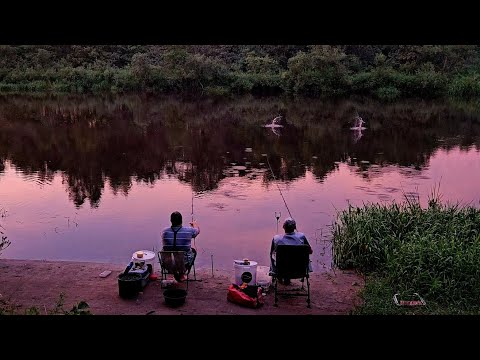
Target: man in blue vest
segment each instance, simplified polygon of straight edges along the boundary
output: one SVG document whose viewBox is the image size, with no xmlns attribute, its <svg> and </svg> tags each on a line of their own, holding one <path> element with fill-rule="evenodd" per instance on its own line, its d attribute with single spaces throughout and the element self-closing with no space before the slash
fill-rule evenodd
<svg viewBox="0 0 480 360">
<path fill-rule="evenodd" d="M 196 255 L 196 250 L 192 246 L 192 239 L 196 237 L 200 233 L 200 229 L 196 222 L 191 222 L 189 226 L 182 226 L 182 216 L 180 212 L 176 211 L 171 214 L 170 220 L 171 222 L 171 227 L 166 227 L 162 232 L 162 243 L 164 251 L 185 251 L 185 265 L 188 272 L 193 265 Z M 180 278 L 176 279 L 178 281 L 186 280 L 186 275 L 184 275 Z"/>
</svg>

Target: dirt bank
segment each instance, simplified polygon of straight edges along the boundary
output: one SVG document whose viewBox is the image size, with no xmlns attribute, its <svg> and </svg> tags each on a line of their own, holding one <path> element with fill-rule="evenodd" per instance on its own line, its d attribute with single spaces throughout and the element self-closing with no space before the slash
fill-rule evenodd
<svg viewBox="0 0 480 360">
<path fill-rule="evenodd" d="M 273 290 L 267 294 L 264 305 L 257 309 L 245 308 L 227 301 L 226 296 L 228 287 L 234 276 L 233 270 L 216 270 L 213 277 L 210 269 L 197 269 L 197 278 L 203 281 L 190 283 L 186 303 L 180 308 L 170 308 L 165 305 L 159 281 L 151 281 L 137 299 L 126 300 L 119 297 L 118 292 L 117 275 L 124 269 L 125 265 L 117 265 L 93 263 L 0 259 L 0 271 L 1 275 L 0 288 L 1 299 L 16 306 L 16 313 L 23 314 L 25 309 L 34 306 L 44 313 L 55 307 L 61 293 L 65 296 L 65 310 L 69 310 L 82 299 L 88 303 L 93 314 L 115 315 L 126 314 L 143 315 L 149 313 L 160 315 L 186 314 L 190 315 L 241 314 L 275 315 L 328 314 L 348 314 L 359 301 L 358 292 L 363 285 L 363 279 L 354 273 L 341 271 L 320 273 L 311 273 L 311 308 L 306 308 L 306 297 L 279 297 L 279 307 L 273 307 L 274 299 Z M 98 276 L 103 270 L 111 270 L 112 274 L 103 279 Z M 300 281 L 294 280 L 287 288 L 292 289 L 300 287 Z M 279 285 L 283 290 L 287 286 Z"/>
</svg>

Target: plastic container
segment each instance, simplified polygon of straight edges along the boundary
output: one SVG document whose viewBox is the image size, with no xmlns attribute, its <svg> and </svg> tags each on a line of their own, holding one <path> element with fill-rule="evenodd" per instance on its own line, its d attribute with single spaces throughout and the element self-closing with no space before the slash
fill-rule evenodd
<svg viewBox="0 0 480 360">
<path fill-rule="evenodd" d="M 142 276 L 139 274 L 129 274 L 121 273 L 118 277 L 119 295 L 120 297 L 128 299 L 132 298 L 138 295 L 142 288 Z"/>
<path fill-rule="evenodd" d="M 267 293 L 268 292 L 271 285 L 271 277 L 269 274 L 269 270 L 270 270 L 268 266 L 257 266 L 257 272 L 256 285 L 260 286 L 262 288 L 263 292 Z"/>
<path fill-rule="evenodd" d="M 249 285 L 256 285 L 257 266 L 257 262 L 253 261 L 249 261 L 245 262 L 244 260 L 234 260 L 235 280 L 235 284 L 239 286 L 246 282 Z"/>
<path fill-rule="evenodd" d="M 176 307 L 180 306 L 184 304 L 186 299 L 187 293 L 185 290 L 176 288 L 169 288 L 163 292 L 164 297 L 165 301 L 166 304 L 171 307 Z"/>
<path fill-rule="evenodd" d="M 140 263 L 143 262 L 147 265 L 151 265 L 151 274 L 155 273 L 154 268 L 154 264 L 156 259 L 156 255 L 153 251 L 145 250 L 141 250 L 134 252 L 132 255 L 132 262 L 136 263 Z M 141 254 L 141 257 L 138 256 Z"/>
<path fill-rule="evenodd" d="M 130 263 L 126 271 L 118 275 L 118 281 L 119 293 L 120 297 L 125 298 L 133 298 L 137 296 L 139 292 L 143 291 L 143 288 L 148 284 L 151 273 L 150 270 L 150 266 L 146 266 L 146 269 L 142 272 L 136 272 L 131 270 Z"/>
</svg>

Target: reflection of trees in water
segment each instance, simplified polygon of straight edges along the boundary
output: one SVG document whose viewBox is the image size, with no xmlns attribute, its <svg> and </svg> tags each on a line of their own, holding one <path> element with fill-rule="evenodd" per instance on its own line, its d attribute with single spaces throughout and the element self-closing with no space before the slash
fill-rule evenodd
<svg viewBox="0 0 480 360">
<path fill-rule="evenodd" d="M 394 164 L 421 169 L 426 165 L 433 152 L 440 147 L 447 149 L 460 145 L 461 150 L 474 146 L 479 148 L 478 136 L 480 129 L 478 114 L 451 109 L 444 105 L 411 102 L 384 106 L 370 101 L 339 101 L 331 102 L 300 100 L 285 103 L 282 99 L 259 100 L 244 98 L 233 101 L 219 100 L 178 101 L 173 98 L 153 98 L 134 96 L 127 97 L 35 99 L 20 97 L 0 98 L 0 159 L 9 159 L 27 176 L 35 176 L 41 181 L 52 182 L 55 171 L 63 172 L 62 179 L 74 204 L 79 207 L 88 199 L 91 206 L 98 206 L 107 181 L 115 194 L 128 194 L 134 181 L 152 184 L 165 177 L 174 176 L 184 183 L 190 184 L 196 192 L 214 190 L 225 175 L 225 169 L 235 164 L 260 171 L 265 182 L 273 180 L 272 172 L 259 170 L 268 169 L 265 153 L 278 180 L 288 181 L 301 177 L 309 170 L 321 181 L 336 168 L 335 162 L 342 161 L 356 167 L 363 173 L 373 164 L 380 165 Z M 361 141 L 354 141 L 350 128 L 357 113 L 368 121 Z M 285 120 L 279 136 L 272 135 L 271 130 L 262 126 L 280 112 Z M 239 176 L 247 175 L 248 171 L 239 171 Z"/>
<path fill-rule="evenodd" d="M 104 180 L 100 173 L 86 174 L 86 176 L 80 175 L 82 174 L 64 173 L 62 177 L 62 183 L 67 184 L 67 189 L 69 196 L 69 198 L 78 208 L 84 203 L 87 198 L 89 200 L 91 207 L 98 207 L 104 185 Z"/>
</svg>

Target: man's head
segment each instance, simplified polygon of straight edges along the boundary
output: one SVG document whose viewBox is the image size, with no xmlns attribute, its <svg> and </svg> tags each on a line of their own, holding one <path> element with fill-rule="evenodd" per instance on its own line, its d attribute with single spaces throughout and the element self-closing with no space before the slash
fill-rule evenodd
<svg viewBox="0 0 480 360">
<path fill-rule="evenodd" d="M 176 211 L 172 213 L 170 219 L 173 227 L 174 226 L 178 226 L 182 225 L 182 216 L 180 212 Z"/>
<path fill-rule="evenodd" d="M 288 218 L 284 220 L 283 227 L 285 231 L 285 233 L 293 233 L 296 228 L 296 222 L 292 218 Z"/>
</svg>

